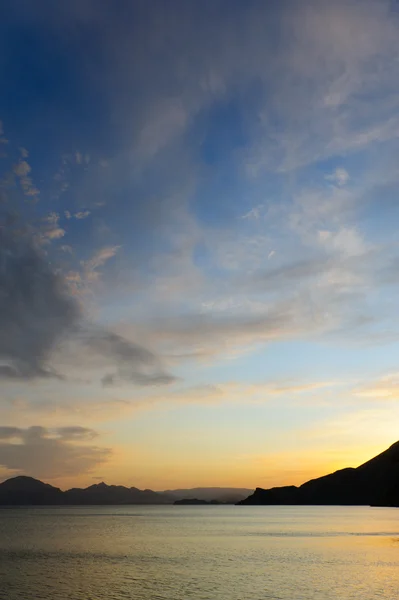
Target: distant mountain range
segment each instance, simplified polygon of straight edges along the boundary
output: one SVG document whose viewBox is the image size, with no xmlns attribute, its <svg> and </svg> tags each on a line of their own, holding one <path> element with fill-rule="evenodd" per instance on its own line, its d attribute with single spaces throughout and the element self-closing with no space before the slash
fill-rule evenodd
<svg viewBox="0 0 399 600">
<path fill-rule="evenodd" d="M 399 507 L 399 442 L 395 442 L 390 448 L 357 468 L 346 468 L 316 479 L 311 480 L 298 487 L 294 486 L 276 487 L 269 489 L 256 488 L 255 492 L 247 498 L 238 503 L 244 505 L 359 505 L 390 506 Z"/>
<path fill-rule="evenodd" d="M 229 488 L 199 488 L 183 490 L 169 490 L 165 492 L 156 492 L 148 489 L 143 490 L 133 487 L 129 488 L 124 486 L 108 485 L 103 482 L 83 489 L 75 488 L 65 491 L 28 476 L 18 476 L 0 483 L 0 506 L 33 505 L 113 505 L 172 504 L 176 501 L 195 498 L 199 500 L 236 503 L 248 496 L 253 490 Z"/>
</svg>

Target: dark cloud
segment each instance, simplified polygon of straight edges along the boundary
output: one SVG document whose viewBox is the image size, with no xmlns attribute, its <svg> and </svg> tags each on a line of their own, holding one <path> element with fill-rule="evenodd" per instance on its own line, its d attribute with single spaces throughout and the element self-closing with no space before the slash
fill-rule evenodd
<svg viewBox="0 0 399 600">
<path fill-rule="evenodd" d="M 149 386 L 166 385 L 172 383 L 178 379 L 174 376 L 162 371 L 148 374 L 136 372 L 138 370 L 132 370 L 130 366 L 127 366 L 127 368 L 119 367 L 118 372 L 106 374 L 101 380 L 102 385 L 105 387 L 109 387 L 115 385 L 119 382 L 128 382 L 141 386 Z"/>
<path fill-rule="evenodd" d="M 54 376 L 53 372 L 48 365 L 48 360 L 55 346 L 64 334 L 72 332 L 76 327 L 79 317 L 79 310 L 77 305 L 69 295 L 62 279 L 46 260 L 40 249 L 36 247 L 28 234 L 15 231 L 6 218 L 1 221 L 0 236 L 0 359 L 2 363 L 0 370 L 0 377 L 27 379 Z"/>
<path fill-rule="evenodd" d="M 68 426 L 55 429 L 57 435 L 63 440 L 82 440 L 90 440 L 98 436 L 98 434 L 94 429 L 87 428 L 80 426 Z"/>
<path fill-rule="evenodd" d="M 139 345 L 127 341 L 119 335 L 113 333 L 99 330 L 101 331 L 92 331 L 88 332 L 87 343 L 96 351 L 106 355 L 115 355 L 123 361 L 134 361 L 140 364 L 156 363 L 155 355 L 148 350 Z"/>
<path fill-rule="evenodd" d="M 84 442 L 91 439 L 97 435 L 95 431 L 81 427 L 68 427 L 57 429 L 53 431 L 40 426 L 34 426 L 26 429 L 11 427 L 0 427 L 0 439 L 5 441 L 0 442 L 0 465 L 14 472 L 23 473 L 42 478 L 53 478 L 76 475 L 89 472 L 98 465 L 106 461 L 110 455 L 110 449 L 86 444 Z"/>
<path fill-rule="evenodd" d="M 0 439 L 9 439 L 13 438 L 18 437 L 20 433 L 20 429 L 15 427 L 2 426 L 1 428 L 0 426 Z"/>
<path fill-rule="evenodd" d="M 109 386 L 115 384 L 120 380 L 129 381 L 138 385 L 161 385 L 170 383 L 174 381 L 175 377 L 163 371 L 159 358 L 153 353 L 140 345 L 128 341 L 119 335 L 111 332 L 103 331 L 91 331 L 87 339 L 87 343 L 93 351 L 97 352 L 107 357 L 111 356 L 115 358 L 117 366 L 116 372 L 107 374 L 103 377 L 102 382 L 104 386 Z"/>
<path fill-rule="evenodd" d="M 51 263 L 48 256 L 35 241 L 33 235 L 27 231 L 17 230 L 6 216 L 0 222 L 0 378 L 26 380 L 41 377 L 61 377 L 51 366 L 52 353 L 67 336 L 85 344 L 92 354 L 105 357 L 109 367 L 116 369 L 114 374 L 105 376 L 105 384 L 121 378 L 138 385 L 165 384 L 173 380 L 172 376 L 163 371 L 158 357 L 148 350 L 119 336 L 88 324 L 84 318 L 79 304 L 71 294 L 66 282 L 62 276 Z"/>
</svg>

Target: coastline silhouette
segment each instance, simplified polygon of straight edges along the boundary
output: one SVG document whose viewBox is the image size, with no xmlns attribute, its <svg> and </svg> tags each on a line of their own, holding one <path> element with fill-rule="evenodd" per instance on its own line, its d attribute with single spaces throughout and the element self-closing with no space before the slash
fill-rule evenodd
<svg viewBox="0 0 399 600">
<path fill-rule="evenodd" d="M 275 487 L 270 489 L 257 488 L 251 496 L 238 503 L 242 505 L 354 505 L 399 506 L 399 440 L 385 451 L 356 468 L 346 468 L 327 475 L 309 481 L 298 487 L 294 486 Z"/>
</svg>

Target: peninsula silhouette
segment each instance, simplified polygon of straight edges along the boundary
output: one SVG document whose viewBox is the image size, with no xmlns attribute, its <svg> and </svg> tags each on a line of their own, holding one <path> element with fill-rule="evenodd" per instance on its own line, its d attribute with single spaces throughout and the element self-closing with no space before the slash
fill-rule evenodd
<svg viewBox="0 0 399 600">
<path fill-rule="evenodd" d="M 327 475 L 309 481 L 298 487 L 294 486 L 275 487 L 270 489 L 257 488 L 253 494 L 237 503 L 243 505 L 366 505 L 399 507 L 399 441 L 377 456 L 356 468 L 346 468 Z"/>
</svg>

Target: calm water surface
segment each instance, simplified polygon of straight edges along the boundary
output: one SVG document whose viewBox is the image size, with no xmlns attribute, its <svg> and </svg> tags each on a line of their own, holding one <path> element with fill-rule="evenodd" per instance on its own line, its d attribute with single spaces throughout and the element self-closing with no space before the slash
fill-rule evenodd
<svg viewBox="0 0 399 600">
<path fill-rule="evenodd" d="M 399 599 L 399 509 L 344 507 L 188 507 L 167 506 L 160 507 L 72 507 L 21 509 L 0 509 L 0 598 L 6 600 L 215 600 L 337 600 Z"/>
</svg>

